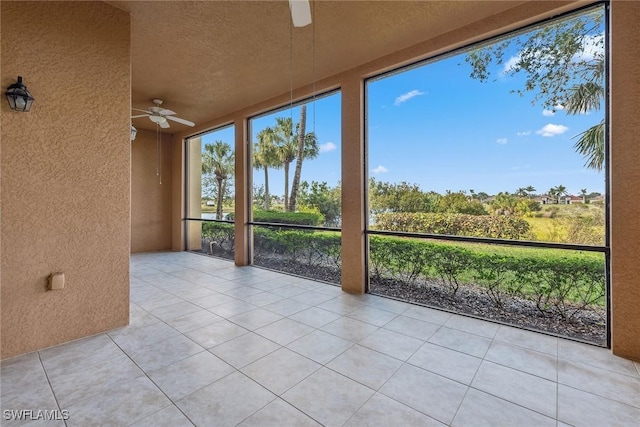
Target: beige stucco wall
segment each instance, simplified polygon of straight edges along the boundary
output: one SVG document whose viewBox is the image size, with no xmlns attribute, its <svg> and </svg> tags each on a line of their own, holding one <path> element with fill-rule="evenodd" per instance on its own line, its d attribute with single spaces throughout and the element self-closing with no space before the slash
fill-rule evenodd
<svg viewBox="0 0 640 427">
<path fill-rule="evenodd" d="M 640 104 L 640 57 L 637 53 L 640 42 L 640 4 L 628 1 L 614 1 L 611 6 L 611 48 L 610 53 L 611 75 L 611 107 L 610 130 L 611 152 L 611 227 L 612 349 L 615 354 L 640 361 L 640 237 L 640 138 L 637 133 L 640 128 L 640 117 L 638 111 Z"/>
<path fill-rule="evenodd" d="M 172 184 L 173 178 L 172 160 L 173 154 L 171 135 L 162 134 L 162 149 L 159 157 L 157 150 L 157 136 L 155 131 L 139 129 L 136 138 L 131 144 L 131 253 L 140 252 L 170 250 L 172 246 L 171 225 Z M 158 159 L 161 164 L 161 183 L 157 171 Z"/>
<path fill-rule="evenodd" d="M 185 199 L 184 186 L 185 161 L 184 157 L 185 153 L 183 137 L 181 136 L 172 135 L 172 191 L 171 222 L 172 250 L 177 251 L 181 251 L 185 249 L 184 219 L 185 211 L 184 207 Z"/>
<path fill-rule="evenodd" d="M 202 210 L 202 137 L 191 138 L 186 145 L 188 160 L 188 191 L 189 193 L 187 211 L 184 217 L 193 218 L 201 218 Z M 200 250 L 202 247 L 202 223 L 198 221 L 189 221 L 187 224 L 187 250 Z"/>
<path fill-rule="evenodd" d="M 360 78 L 352 76 L 350 80 L 345 81 L 342 86 L 342 117 L 341 176 L 342 182 L 349 185 L 342 185 L 341 199 L 342 213 L 342 234 L 341 239 L 342 251 L 341 256 L 343 267 L 341 277 L 343 290 L 352 293 L 361 293 L 365 292 L 368 279 L 365 268 L 366 250 L 365 223 L 365 172 L 363 164 L 365 149 L 363 116 L 364 118 L 364 84 Z"/>
<path fill-rule="evenodd" d="M 15 2 L 1 1 L 1 79 L 3 91 L 20 75 L 36 99 L 31 113 L 12 113 L 3 99 L 1 108 L 2 130 L 0 171 L 1 227 L 1 335 L 0 357 L 4 358 L 128 324 L 129 311 L 130 193 L 130 115 L 129 15 L 101 2 L 67 2 L 62 8 L 60 2 Z M 67 284 L 64 290 L 46 292 L 47 275 L 59 270 L 66 274 Z"/>
</svg>

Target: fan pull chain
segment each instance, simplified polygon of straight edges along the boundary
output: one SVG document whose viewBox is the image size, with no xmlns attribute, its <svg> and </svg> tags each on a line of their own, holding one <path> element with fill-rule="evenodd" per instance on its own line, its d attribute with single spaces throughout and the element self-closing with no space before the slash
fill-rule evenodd
<svg viewBox="0 0 640 427">
<path fill-rule="evenodd" d="M 312 90 L 313 94 L 313 132 L 316 136 L 316 131 L 315 127 L 316 123 L 316 61 L 315 63 L 316 57 L 315 47 L 316 43 L 316 33 L 317 17 L 315 8 L 316 4 L 316 0 L 314 0 L 312 8 L 313 12 L 312 17 L 313 21 L 312 26 L 312 76 L 313 86 Z"/>
<path fill-rule="evenodd" d="M 293 25 L 290 19 L 290 58 L 290 97 L 290 116 L 292 128 L 291 129 L 291 136 L 293 136 L 293 130 L 294 132 L 293 125 L 293 68 L 293 64 L 292 66 L 293 58 Z"/>
<path fill-rule="evenodd" d="M 162 184 L 161 165 L 161 133 L 159 129 L 159 125 L 160 124 L 156 123 L 156 173 L 159 178 L 159 183 Z"/>
<path fill-rule="evenodd" d="M 160 136 L 159 153 L 159 184 L 162 185 L 162 158 L 163 160 L 162 151 L 162 132 L 160 132 Z"/>
</svg>

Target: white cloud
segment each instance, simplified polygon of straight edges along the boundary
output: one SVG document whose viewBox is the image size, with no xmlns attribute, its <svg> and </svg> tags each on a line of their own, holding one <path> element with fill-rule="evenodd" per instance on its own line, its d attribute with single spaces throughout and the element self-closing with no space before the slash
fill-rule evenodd
<svg viewBox="0 0 640 427">
<path fill-rule="evenodd" d="M 604 57 L 604 33 L 599 34 L 591 36 L 586 36 L 583 42 L 583 47 L 582 51 L 575 55 L 573 58 L 574 61 L 591 61 L 598 57 Z"/>
<path fill-rule="evenodd" d="M 506 74 L 514 69 L 521 59 L 520 55 L 516 55 L 518 56 L 513 56 L 508 59 L 504 64 L 503 70 L 502 70 L 501 74 L 504 75 Z"/>
<path fill-rule="evenodd" d="M 536 131 L 536 134 L 542 135 L 544 137 L 551 137 L 565 133 L 569 128 L 563 125 L 548 124 Z"/>
<path fill-rule="evenodd" d="M 562 105 L 560 104 L 556 104 L 551 110 L 547 109 L 544 109 L 542 113 L 542 115 L 548 117 L 553 116 L 558 112 L 556 111 L 561 111 L 565 109 L 566 108 Z"/>
<path fill-rule="evenodd" d="M 333 151 L 337 149 L 337 145 L 332 142 L 328 142 L 324 144 L 321 144 L 319 147 L 319 151 L 320 153 Z"/>
<path fill-rule="evenodd" d="M 508 141 L 508 139 L 506 138 L 499 138 L 495 141 L 499 144 L 506 144 Z"/>
<path fill-rule="evenodd" d="M 528 131 L 516 132 L 516 135 L 520 137 L 525 136 L 527 136 L 531 134 L 531 130 L 526 130 Z"/>
<path fill-rule="evenodd" d="M 394 105 L 397 106 L 407 101 L 412 98 L 418 96 L 423 95 L 426 93 L 425 92 L 418 90 L 413 90 L 411 91 L 406 93 L 399 96 L 395 99 Z"/>
<path fill-rule="evenodd" d="M 388 169 L 385 167 L 381 165 L 378 166 L 372 170 L 372 173 L 375 175 L 388 172 Z"/>
</svg>

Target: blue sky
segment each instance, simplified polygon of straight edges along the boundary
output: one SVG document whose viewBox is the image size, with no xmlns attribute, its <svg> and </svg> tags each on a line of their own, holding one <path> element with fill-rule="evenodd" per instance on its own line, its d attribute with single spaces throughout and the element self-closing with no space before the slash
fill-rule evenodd
<svg viewBox="0 0 640 427">
<path fill-rule="evenodd" d="M 382 181 L 418 183 L 424 191 L 471 190 L 495 194 L 501 191 L 513 192 L 520 187 L 534 186 L 540 194 L 557 185 L 564 185 L 570 193 L 578 194 L 583 187 L 590 191 L 604 192 L 604 174 L 584 167 L 585 159 L 574 151 L 575 136 L 600 121 L 604 114 L 603 110 L 581 115 L 567 115 L 561 108 L 553 112 L 531 103 L 533 95 L 521 97 L 509 91 L 523 87 L 523 78 L 506 76 L 500 66 L 491 70 L 497 80 L 484 83 L 470 78 L 470 66 L 465 64 L 463 53 L 432 62 L 414 69 L 369 82 L 366 87 L 368 147 L 368 175 Z M 340 179 L 340 92 L 308 103 L 307 131 L 315 131 L 322 151 L 318 158 L 303 162 L 303 180 L 325 181 L 334 186 Z M 273 125 L 276 117 L 292 117 L 297 123 L 300 108 L 296 107 L 251 120 L 252 139 L 264 127 Z M 283 194 L 283 170 L 271 170 L 269 175 L 272 194 Z M 205 142 L 221 139 L 233 144 L 233 128 L 228 128 L 205 137 Z M 254 171 L 254 184 L 263 184 L 263 171 Z M 289 173 L 292 179 L 294 162 Z"/>
<path fill-rule="evenodd" d="M 502 75 L 498 69 L 498 80 L 484 83 L 469 78 L 470 68 L 459 55 L 400 74 L 368 84 L 369 150 L 369 174 L 377 179 L 385 181 L 418 183 L 424 190 L 444 191 L 473 190 L 494 194 L 501 191 L 513 192 L 520 187 L 534 186 L 541 193 L 554 186 L 563 185 L 572 193 L 578 193 L 582 187 L 590 191 L 604 191 L 604 174 L 585 168 L 583 157 L 574 151 L 575 135 L 601 121 L 603 111 L 582 115 L 568 115 L 562 110 L 551 111 L 531 104 L 532 96 L 521 97 L 509 91 L 523 86 L 522 79 Z"/>
</svg>

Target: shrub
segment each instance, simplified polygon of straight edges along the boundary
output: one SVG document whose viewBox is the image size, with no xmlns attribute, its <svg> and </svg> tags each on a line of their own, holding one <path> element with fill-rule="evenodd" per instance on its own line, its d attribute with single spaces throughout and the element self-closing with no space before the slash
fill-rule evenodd
<svg viewBox="0 0 640 427">
<path fill-rule="evenodd" d="M 605 298 L 605 268 L 603 255 L 594 253 L 548 249 L 518 248 L 490 245 L 452 243 L 421 239 L 372 235 L 369 240 L 370 252 L 369 266 L 372 279 L 391 278 L 414 286 L 420 279 L 442 285 L 455 298 L 461 286 L 472 284 L 480 286 L 496 307 L 504 308 L 507 300 L 515 297 L 531 300 L 543 315 L 557 315 L 568 322 L 578 313 L 595 305 L 603 306 Z M 320 232 L 297 230 L 275 230 L 271 227 L 258 226 L 254 228 L 254 246 L 256 253 L 275 254 L 289 260 L 311 267 L 333 265 L 340 268 L 341 238 L 340 232 Z M 222 249 L 233 247 L 234 228 L 232 224 L 212 222 L 203 223 L 203 237 Z"/>
<path fill-rule="evenodd" d="M 428 245 L 422 242 L 411 239 L 394 238 L 392 239 L 373 236 L 370 239 L 370 268 L 374 277 L 379 278 L 390 275 L 397 278 L 406 283 L 413 284 L 421 276 L 426 275 L 426 271 L 433 267 L 434 263 L 433 258 L 434 254 Z"/>
<path fill-rule="evenodd" d="M 479 216 L 460 214 L 426 213 L 381 213 L 374 216 L 375 228 L 382 230 L 421 233 L 495 238 L 516 239 L 531 238 L 530 226 L 525 220 L 509 216 Z"/>
<path fill-rule="evenodd" d="M 502 310 L 508 297 L 520 294 L 524 283 L 518 279 L 515 273 L 520 267 L 517 263 L 519 262 L 518 257 L 511 256 L 499 253 L 492 253 L 472 252 L 473 259 L 472 264 L 473 274 L 473 278 L 476 284 L 480 285 L 493 304 Z"/>
<path fill-rule="evenodd" d="M 543 315 L 558 314 L 563 320 L 570 320 L 575 314 L 592 306 L 604 304 L 605 286 L 604 260 L 598 255 L 588 253 L 541 249 L 525 249 L 466 244 L 455 244 L 407 238 L 379 236 L 370 236 L 370 268 L 373 279 L 388 277 L 411 284 L 421 277 L 428 281 L 437 281 L 447 288 L 454 298 L 463 283 L 472 283 L 481 287 L 493 303 L 500 308 L 504 308 L 506 300 L 515 296 L 532 301 Z"/>
<path fill-rule="evenodd" d="M 281 212 L 275 211 L 253 210 L 253 222 L 262 222 L 284 224 L 299 225 L 318 226 L 324 219 L 319 212 Z"/>
<path fill-rule="evenodd" d="M 521 260 L 519 267 L 516 271 L 517 279 L 526 284 L 522 294 L 535 303 L 539 311 L 544 314 L 556 313 L 564 320 L 569 320 L 582 310 L 592 305 L 603 305 L 605 293 L 605 274 L 603 261 L 578 253 L 572 256 L 545 256 L 531 257 Z"/>
<path fill-rule="evenodd" d="M 234 245 L 235 233 L 234 224 L 217 222 L 202 222 L 202 233 L 203 247 L 210 248 L 211 252 L 216 248 L 224 252 L 232 252 L 234 249 Z"/>
<path fill-rule="evenodd" d="M 295 230 L 274 230 L 269 227 L 261 226 L 254 228 L 254 246 L 256 253 L 270 253 L 282 256 L 290 260 L 302 263 L 308 266 L 315 266 L 328 263 L 339 267 L 341 263 L 341 238 L 340 233 L 332 232 L 314 232 Z"/>
<path fill-rule="evenodd" d="M 572 215 L 561 219 L 567 231 L 567 242 L 593 245 L 604 245 L 605 241 L 605 223 L 604 214 L 599 215 L 595 214 Z M 580 205 L 584 207 L 588 205 Z"/>
<path fill-rule="evenodd" d="M 471 254 L 466 248 L 457 246 L 438 245 L 431 243 L 431 249 L 434 253 L 433 260 L 435 261 L 434 266 L 435 272 L 440 278 L 442 282 L 450 291 L 453 297 L 455 297 L 459 289 L 461 282 L 461 278 L 463 274 L 469 267 L 470 256 Z"/>
</svg>

